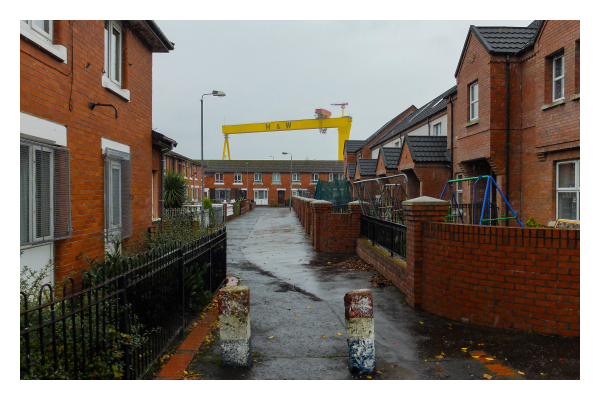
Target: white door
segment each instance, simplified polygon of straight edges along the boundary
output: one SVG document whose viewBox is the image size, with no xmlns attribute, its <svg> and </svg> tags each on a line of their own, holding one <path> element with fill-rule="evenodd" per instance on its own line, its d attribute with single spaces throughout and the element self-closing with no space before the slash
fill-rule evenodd
<svg viewBox="0 0 600 400">
<path fill-rule="evenodd" d="M 259 190 L 255 189 L 254 192 L 254 196 L 255 204 L 258 205 L 268 205 L 268 190 L 263 189 Z"/>
</svg>

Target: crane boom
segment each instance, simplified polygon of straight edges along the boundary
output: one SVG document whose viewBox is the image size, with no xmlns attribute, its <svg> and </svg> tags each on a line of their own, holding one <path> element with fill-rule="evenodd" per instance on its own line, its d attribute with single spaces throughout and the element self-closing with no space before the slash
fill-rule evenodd
<svg viewBox="0 0 600 400">
<path fill-rule="evenodd" d="M 224 153 L 225 156 L 225 148 L 228 148 L 228 135 L 233 134 L 260 132 L 285 131 L 296 130 L 334 128 L 338 128 L 338 160 L 343 160 L 343 154 L 344 142 L 349 139 L 352 117 L 342 117 L 340 118 L 312 119 L 281 121 L 268 122 L 248 124 L 230 125 L 222 125 L 222 133 L 226 136 L 225 140 Z"/>
</svg>

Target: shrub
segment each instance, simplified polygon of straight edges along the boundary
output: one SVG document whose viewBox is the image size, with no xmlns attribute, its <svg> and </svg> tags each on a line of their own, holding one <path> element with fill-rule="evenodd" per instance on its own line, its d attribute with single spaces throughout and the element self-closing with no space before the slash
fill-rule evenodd
<svg viewBox="0 0 600 400">
<path fill-rule="evenodd" d="M 169 170 L 168 170 L 164 178 L 164 204 L 165 208 L 181 208 L 188 199 L 188 185 L 186 180 L 182 174 Z"/>
<path fill-rule="evenodd" d="M 533 216 L 527 220 L 525 225 L 528 227 L 533 228 L 539 228 L 541 227 L 541 223 L 539 223 L 535 220 Z"/>
</svg>

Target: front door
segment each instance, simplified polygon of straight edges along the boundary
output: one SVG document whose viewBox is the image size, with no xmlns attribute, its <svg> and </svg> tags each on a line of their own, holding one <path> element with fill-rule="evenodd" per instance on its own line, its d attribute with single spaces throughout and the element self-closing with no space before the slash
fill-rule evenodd
<svg viewBox="0 0 600 400">
<path fill-rule="evenodd" d="M 255 189 L 254 192 L 254 196 L 255 204 L 258 205 L 268 205 L 268 191 L 264 189 L 260 189 L 260 190 Z"/>
<path fill-rule="evenodd" d="M 285 205 L 285 191 L 283 190 L 279 190 L 278 193 L 278 205 L 281 206 Z"/>
</svg>

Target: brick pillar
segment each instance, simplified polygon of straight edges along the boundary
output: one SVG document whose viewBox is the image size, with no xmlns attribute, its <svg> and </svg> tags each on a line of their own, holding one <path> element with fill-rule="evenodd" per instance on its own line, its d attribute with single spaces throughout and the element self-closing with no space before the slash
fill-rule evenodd
<svg viewBox="0 0 600 400">
<path fill-rule="evenodd" d="M 313 230 L 313 246 L 316 251 L 322 251 L 323 244 L 322 243 L 323 230 L 328 228 L 326 226 L 322 226 L 322 223 L 325 219 L 324 214 L 331 213 L 332 203 L 327 201 L 321 200 L 316 200 L 311 203 L 312 208 Z"/>
<path fill-rule="evenodd" d="M 356 243 L 356 239 L 360 238 L 360 225 L 361 223 L 360 218 L 362 214 L 362 210 L 359 201 L 354 201 L 349 203 L 350 210 L 352 217 L 352 230 L 351 234 L 354 239 L 354 243 Z"/>
<path fill-rule="evenodd" d="M 414 308 L 420 308 L 421 303 L 422 285 L 422 221 L 429 221 L 444 222 L 450 202 L 425 196 L 408 200 L 402 203 L 406 220 L 407 232 L 407 254 L 406 259 L 407 279 L 406 286 L 407 304 Z"/>
</svg>

